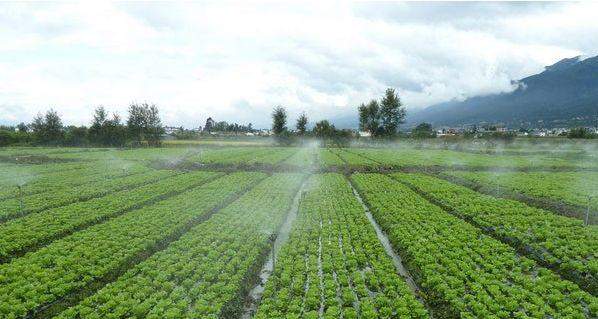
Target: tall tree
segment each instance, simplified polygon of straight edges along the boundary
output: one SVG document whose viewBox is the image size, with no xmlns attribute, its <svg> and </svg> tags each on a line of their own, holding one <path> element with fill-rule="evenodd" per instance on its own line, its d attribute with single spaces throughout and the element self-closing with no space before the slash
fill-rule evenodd
<svg viewBox="0 0 598 319">
<path fill-rule="evenodd" d="M 411 135 L 416 138 L 431 138 L 436 137 L 436 133 L 433 129 L 432 125 L 429 123 L 423 122 L 416 126 L 412 131 Z"/>
<path fill-rule="evenodd" d="M 159 111 L 156 105 L 152 104 L 152 105 L 145 104 L 146 112 L 146 131 L 148 143 L 150 145 L 156 146 L 160 145 L 161 141 L 161 136 L 164 132 L 164 129 L 162 125 L 161 120 L 159 116 Z"/>
<path fill-rule="evenodd" d="M 129 106 L 127 124 L 128 135 L 129 139 L 131 139 L 133 143 L 139 145 L 144 140 L 145 124 L 146 113 L 143 106 L 134 103 Z"/>
<path fill-rule="evenodd" d="M 380 108 L 378 102 L 375 100 L 371 100 L 367 105 L 362 103 L 359 107 L 358 111 L 359 115 L 359 129 L 363 131 L 368 132 L 374 137 L 378 136 L 380 133 Z"/>
<path fill-rule="evenodd" d="M 107 141 L 108 137 L 106 134 L 105 130 L 107 118 L 107 112 L 103 106 L 98 106 L 94 111 L 93 120 L 88 132 L 90 143 L 100 145 L 105 145 Z"/>
<path fill-rule="evenodd" d="M 313 129 L 313 133 L 316 137 L 321 138 L 328 138 L 334 135 L 334 133 L 336 129 L 334 125 L 332 124 L 327 120 L 322 120 L 320 121 L 315 123 L 315 125 Z"/>
<path fill-rule="evenodd" d="M 127 129 L 125 127 L 121 122 L 120 116 L 117 113 L 113 113 L 112 118 L 105 121 L 104 126 L 104 130 L 106 133 L 107 138 L 105 142 L 107 145 L 114 146 L 122 146 L 125 144 L 126 140 Z"/>
<path fill-rule="evenodd" d="M 215 121 L 210 117 L 207 118 L 203 131 L 211 132 L 213 130 L 215 123 Z"/>
<path fill-rule="evenodd" d="M 286 111 L 282 106 L 278 106 L 276 107 L 275 107 L 272 113 L 272 129 L 275 135 L 279 135 L 288 129 L 286 127 L 287 115 Z"/>
<path fill-rule="evenodd" d="M 61 118 L 55 110 L 51 109 L 45 114 L 45 119 L 44 128 L 45 132 L 44 132 L 46 143 L 56 145 L 61 144 L 64 138 L 64 129 Z"/>
<path fill-rule="evenodd" d="M 34 118 L 31 124 L 29 125 L 32 131 L 35 142 L 42 143 L 44 142 L 44 135 L 45 123 L 43 115 L 39 112 Z"/>
<path fill-rule="evenodd" d="M 394 136 L 396 133 L 400 124 L 404 123 L 404 121 L 406 114 L 405 108 L 403 107 L 399 97 L 393 88 L 388 88 L 385 93 L 385 95 L 381 102 L 380 111 L 381 124 L 384 132 L 384 136 L 390 137 Z"/>
<path fill-rule="evenodd" d="M 302 113 L 297 120 L 296 127 L 297 133 L 298 131 L 299 135 L 304 135 L 307 129 L 308 118 L 307 117 L 305 113 Z"/>
</svg>

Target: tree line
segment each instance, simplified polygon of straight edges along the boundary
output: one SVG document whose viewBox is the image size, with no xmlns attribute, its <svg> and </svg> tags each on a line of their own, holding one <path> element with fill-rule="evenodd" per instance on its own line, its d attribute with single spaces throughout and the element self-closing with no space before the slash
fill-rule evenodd
<svg viewBox="0 0 598 319">
<path fill-rule="evenodd" d="M 38 114 L 29 125 L 22 123 L 14 127 L 0 127 L 0 146 L 16 144 L 27 145 L 62 146 L 108 146 L 115 147 L 148 145 L 149 146 L 158 146 L 161 142 L 161 136 L 164 132 L 157 105 L 145 103 L 133 103 L 129 106 L 127 119 L 124 123 L 116 112 L 110 115 L 102 105 L 94 110 L 93 118 L 90 126 L 64 126 L 61 118 L 55 110 L 51 109 L 44 114 Z"/>
<path fill-rule="evenodd" d="M 396 91 L 392 88 L 388 88 L 380 101 L 373 100 L 366 104 L 362 104 L 358 107 L 359 119 L 359 130 L 366 132 L 373 138 L 391 138 L 396 137 L 400 124 L 404 123 L 406 115 L 406 111 Z M 360 137 L 353 130 L 343 129 L 338 129 L 327 120 L 322 120 L 315 123 L 311 131 L 307 130 L 308 118 L 304 112 L 297 119 L 293 133 L 287 127 L 287 110 L 281 106 L 276 106 L 272 113 L 272 131 L 277 138 L 279 142 L 286 144 L 292 143 L 298 138 L 309 136 L 321 139 L 326 143 L 341 146 L 347 145 L 352 138 Z"/>
</svg>

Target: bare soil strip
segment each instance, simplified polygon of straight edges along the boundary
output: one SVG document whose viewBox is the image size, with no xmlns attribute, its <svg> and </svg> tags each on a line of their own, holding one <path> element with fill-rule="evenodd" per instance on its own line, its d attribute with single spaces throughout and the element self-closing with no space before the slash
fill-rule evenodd
<svg viewBox="0 0 598 319">
<path fill-rule="evenodd" d="M 396 253 L 389 240 L 388 237 L 378 224 L 372 214 L 369 208 L 353 184 L 350 178 L 347 178 L 349 181 L 353 192 L 355 196 L 364 209 L 366 216 L 370 223 L 374 228 L 379 240 L 387 254 L 391 259 L 398 273 L 406 282 L 417 298 L 426 308 L 431 318 L 433 318 L 433 310 L 421 296 L 421 290 L 411 275 L 407 268 L 403 265 L 402 258 Z"/>
<path fill-rule="evenodd" d="M 277 235 L 273 245 L 273 250 L 269 252 L 265 261 L 262 266 L 257 278 L 257 282 L 249 292 L 246 298 L 245 306 L 241 318 L 244 319 L 250 319 L 256 312 L 262 297 L 266 283 L 274 270 L 276 261 L 276 257 L 281 248 L 288 239 L 291 231 L 292 225 L 297 216 L 300 200 L 303 196 L 303 195 L 307 178 L 303 181 L 292 202 L 291 206 L 283 224 L 281 226 L 277 232 Z"/>
</svg>

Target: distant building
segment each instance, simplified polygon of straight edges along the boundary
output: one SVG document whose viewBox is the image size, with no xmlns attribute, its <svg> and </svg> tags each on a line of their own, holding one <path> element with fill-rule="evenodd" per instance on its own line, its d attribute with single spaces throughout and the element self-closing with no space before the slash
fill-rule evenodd
<svg viewBox="0 0 598 319">
<path fill-rule="evenodd" d="M 175 133 L 176 132 L 180 131 L 182 127 L 166 126 L 164 128 L 165 135 L 166 134 L 170 135 Z"/>
<path fill-rule="evenodd" d="M 371 137 L 371 133 L 366 131 L 359 131 L 358 133 L 360 137 Z"/>
</svg>

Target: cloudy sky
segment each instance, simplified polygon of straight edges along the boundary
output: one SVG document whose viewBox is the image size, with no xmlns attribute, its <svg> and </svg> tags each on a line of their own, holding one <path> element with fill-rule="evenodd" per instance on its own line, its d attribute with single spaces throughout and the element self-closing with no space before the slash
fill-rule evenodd
<svg viewBox="0 0 598 319">
<path fill-rule="evenodd" d="M 128 103 L 148 101 L 159 105 L 164 124 L 191 127 L 202 125 L 206 117 L 267 127 L 272 107 L 279 104 L 287 108 L 292 119 L 303 110 L 313 119 L 351 117 L 358 104 L 381 95 L 386 87 L 396 87 L 409 111 L 447 100 L 511 90 L 511 81 L 542 71 L 543 67 L 566 57 L 598 55 L 598 3 L 357 3 L 339 2 L 285 3 L 273 2 L 244 4 L 215 2 L 187 3 L 86 3 L 0 3 L 0 124 L 27 122 L 37 113 L 53 106 L 68 124 L 89 124 L 93 108 L 102 105 L 125 116 Z"/>
</svg>

